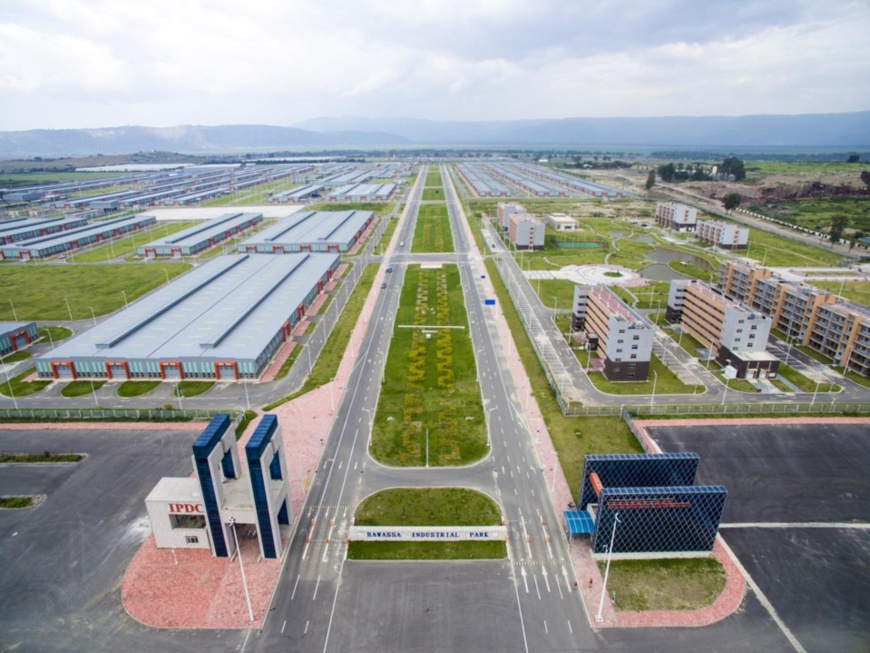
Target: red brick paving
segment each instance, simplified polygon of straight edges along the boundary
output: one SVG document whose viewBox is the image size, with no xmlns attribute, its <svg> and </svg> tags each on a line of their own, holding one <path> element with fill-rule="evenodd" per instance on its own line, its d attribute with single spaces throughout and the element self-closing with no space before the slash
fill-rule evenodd
<svg viewBox="0 0 870 653">
<path fill-rule="evenodd" d="M 295 348 L 297 343 L 290 341 L 286 341 L 279 350 L 272 362 L 261 377 L 259 382 L 270 382 L 274 380 L 277 374 L 286 360 Z"/>
</svg>

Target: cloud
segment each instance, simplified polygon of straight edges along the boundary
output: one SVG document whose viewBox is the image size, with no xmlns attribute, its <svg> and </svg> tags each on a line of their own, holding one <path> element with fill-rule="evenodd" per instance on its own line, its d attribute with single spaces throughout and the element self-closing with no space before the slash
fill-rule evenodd
<svg viewBox="0 0 870 653">
<path fill-rule="evenodd" d="M 4 3 L 0 11 L 0 129 L 144 124 L 157 125 L 235 122 L 285 124 L 320 115 L 406 116 L 439 119 L 493 119 L 609 115 L 723 115 L 850 111 L 870 108 L 870 61 L 861 55 L 870 25 L 870 5 L 860 1 L 731 0 L 703 3 L 686 0 L 574 0 L 420 0 L 411 6 L 389 0 L 245 0 L 151 0 L 145 4 L 108 0 L 32 0 L 26 3 Z"/>
</svg>

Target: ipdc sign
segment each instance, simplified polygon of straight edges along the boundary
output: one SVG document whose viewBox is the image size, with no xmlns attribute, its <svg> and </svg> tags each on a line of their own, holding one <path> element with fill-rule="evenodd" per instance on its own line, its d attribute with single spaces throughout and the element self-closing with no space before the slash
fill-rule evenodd
<svg viewBox="0 0 870 653">
<path fill-rule="evenodd" d="M 409 527 L 405 526 L 374 527 L 358 526 L 350 526 L 349 538 L 352 541 L 504 541 L 507 536 L 507 530 L 505 526 L 474 526 L 466 527 L 432 526 Z"/>
</svg>

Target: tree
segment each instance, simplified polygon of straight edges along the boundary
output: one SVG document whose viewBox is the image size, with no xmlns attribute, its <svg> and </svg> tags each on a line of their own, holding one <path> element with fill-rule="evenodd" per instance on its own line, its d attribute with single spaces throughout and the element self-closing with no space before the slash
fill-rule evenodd
<svg viewBox="0 0 870 653">
<path fill-rule="evenodd" d="M 858 154 L 852 154 L 847 158 L 847 163 L 856 163 L 860 162 L 860 155 Z"/>
<path fill-rule="evenodd" d="M 729 212 L 738 207 L 742 203 L 742 198 L 740 194 L 736 193 L 727 193 L 722 199 L 723 205 L 725 209 Z"/>
<path fill-rule="evenodd" d="M 645 185 L 646 190 L 650 190 L 654 186 L 656 178 L 656 171 L 653 169 L 651 169 L 648 174 L 648 176 Z"/>
<path fill-rule="evenodd" d="M 672 182 L 676 173 L 676 167 L 672 162 L 667 164 L 661 165 L 658 168 L 658 174 L 662 181 L 668 183 Z"/>
<path fill-rule="evenodd" d="M 734 157 L 730 157 L 724 159 L 720 167 L 720 172 L 734 175 L 736 181 L 741 181 L 746 177 L 744 163 L 741 159 Z"/>
<path fill-rule="evenodd" d="M 843 233 L 849 224 L 849 220 L 848 216 L 842 215 L 836 215 L 831 218 L 831 220 L 828 231 L 828 235 L 832 246 L 836 244 L 842 240 Z"/>
</svg>

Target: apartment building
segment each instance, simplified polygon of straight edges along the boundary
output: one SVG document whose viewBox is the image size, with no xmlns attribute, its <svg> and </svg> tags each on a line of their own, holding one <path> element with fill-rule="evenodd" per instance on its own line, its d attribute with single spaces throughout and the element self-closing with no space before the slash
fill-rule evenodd
<svg viewBox="0 0 870 653">
<path fill-rule="evenodd" d="M 729 250 L 742 249 L 746 249 L 748 245 L 749 229 L 735 224 L 721 221 L 697 221 L 696 238 L 706 244 Z"/>
<path fill-rule="evenodd" d="M 864 376 L 870 377 L 870 309 L 844 300 L 829 292 L 796 282 L 787 281 L 770 271 L 734 261 L 725 263 L 720 271 L 719 287 L 725 295 L 748 305 L 772 319 L 772 327 L 782 331 L 797 344 L 806 346 L 830 358 L 837 364 Z"/>
<path fill-rule="evenodd" d="M 544 245 L 544 236 L 545 232 L 544 225 L 535 217 L 526 213 L 514 213 L 510 215 L 508 234 L 509 241 L 517 250 L 532 249 L 543 249 Z"/>
<path fill-rule="evenodd" d="M 653 327 L 646 319 L 629 307 L 606 286 L 575 286 L 573 308 L 572 325 L 574 330 L 584 330 L 587 334 L 590 351 L 597 351 L 604 356 L 603 374 L 610 381 L 642 381 L 648 378 L 653 342 Z"/>
<path fill-rule="evenodd" d="M 766 348 L 772 321 L 769 317 L 745 305 L 729 299 L 722 293 L 699 281 L 693 280 L 678 280 L 671 283 L 666 313 L 666 317 L 670 322 L 681 324 L 682 328 L 707 348 L 721 365 L 734 367 L 738 379 L 776 377 L 779 362 Z"/>
<path fill-rule="evenodd" d="M 510 226 L 510 216 L 517 213 L 527 214 L 526 209 L 520 204 L 513 202 L 499 202 L 497 205 L 497 223 L 502 230 L 508 230 Z"/>
<path fill-rule="evenodd" d="M 678 232 L 695 231 L 697 223 L 697 210 L 693 207 L 678 203 L 672 202 L 658 202 L 656 206 L 656 214 L 655 218 L 656 224 Z"/>
</svg>

